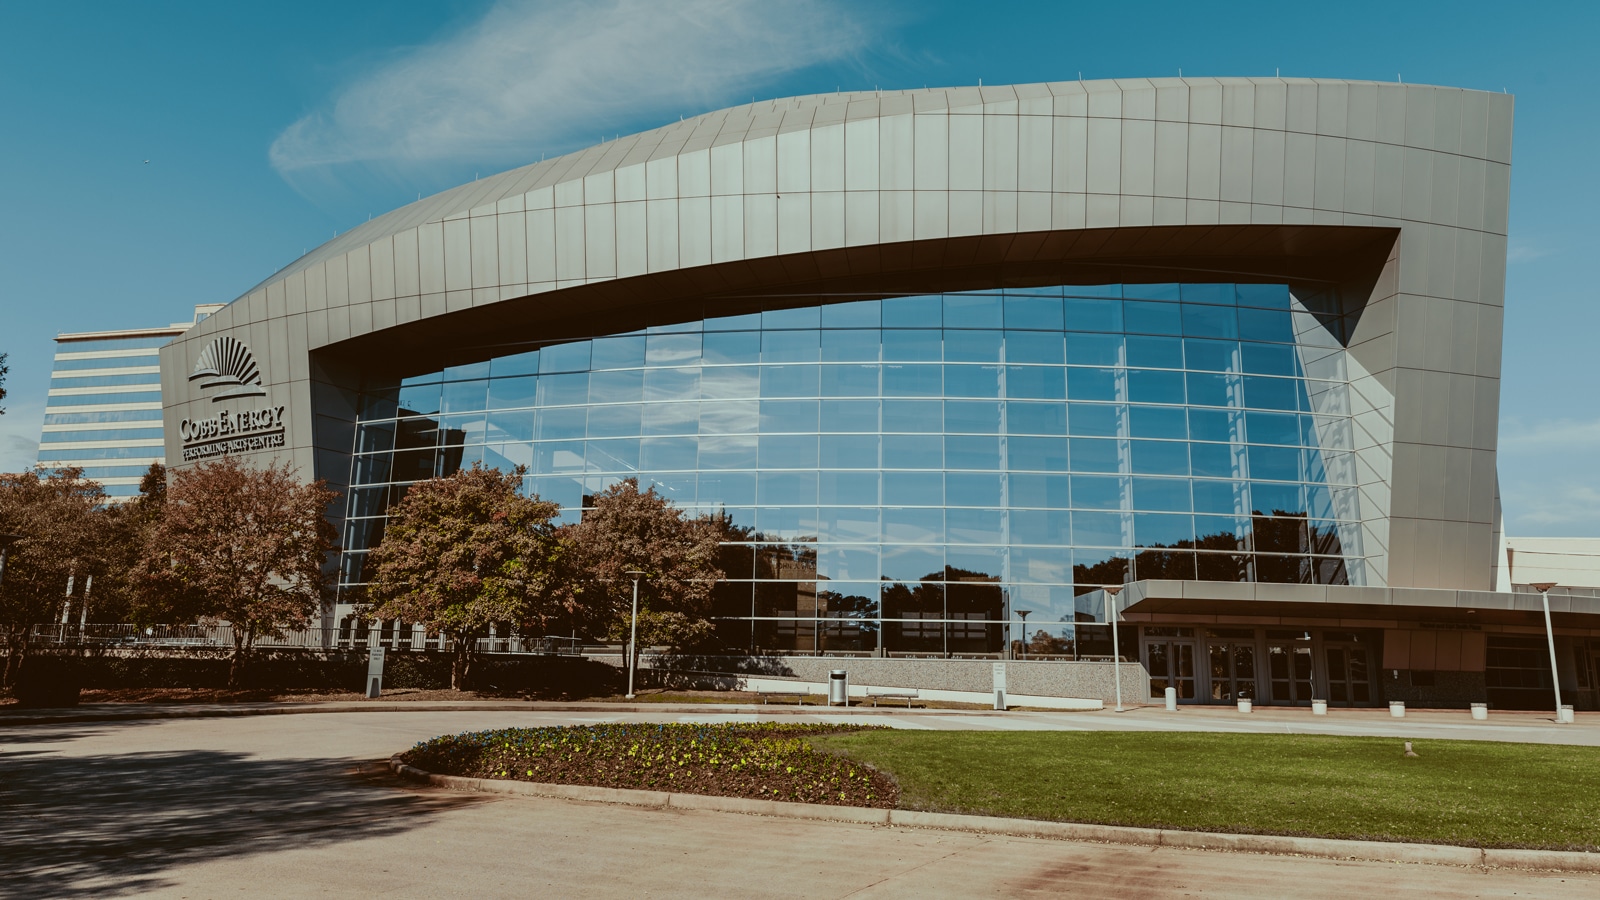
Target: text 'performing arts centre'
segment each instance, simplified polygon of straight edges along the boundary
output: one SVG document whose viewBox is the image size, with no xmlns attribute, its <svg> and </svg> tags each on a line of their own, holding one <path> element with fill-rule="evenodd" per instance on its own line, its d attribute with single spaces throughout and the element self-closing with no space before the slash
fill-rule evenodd
<svg viewBox="0 0 1600 900">
<path fill-rule="evenodd" d="M 1175 686 L 1183 700 L 1374 703 L 1397 695 L 1449 703 L 1493 687 L 1496 650 L 1537 634 L 1526 596 L 1494 593 L 1498 541 L 1495 465 L 1512 101 L 1502 95 L 1421 86 L 1282 79 L 1162 79 L 824 95 L 727 109 L 464 185 L 377 218 L 317 248 L 162 350 L 169 459 L 191 461 L 227 453 L 287 461 L 347 492 L 340 588 L 358 585 L 389 508 L 411 483 L 471 465 L 527 466 L 527 491 L 561 503 L 569 519 L 610 483 L 636 477 L 690 512 L 724 513 L 731 523 L 714 613 L 728 653 L 863 657 L 854 666 L 1013 658 L 1041 667 L 1110 654 L 1108 613 L 1152 690 Z M 1585 666 L 1597 609 L 1574 597 L 1558 617 L 1568 667 Z"/>
</svg>

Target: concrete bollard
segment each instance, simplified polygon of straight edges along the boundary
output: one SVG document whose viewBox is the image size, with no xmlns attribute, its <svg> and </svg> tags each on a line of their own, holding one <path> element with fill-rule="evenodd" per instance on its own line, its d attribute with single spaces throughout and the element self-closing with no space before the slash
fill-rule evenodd
<svg viewBox="0 0 1600 900">
<path fill-rule="evenodd" d="M 1249 698 L 1240 698 L 1237 702 L 1238 711 L 1242 713 L 1251 713 L 1253 709 L 1253 701 Z"/>
<path fill-rule="evenodd" d="M 1395 718 L 1405 718 L 1405 703 L 1402 701 L 1391 701 L 1389 705 L 1391 716 Z"/>
<path fill-rule="evenodd" d="M 1474 720 L 1483 721 L 1488 720 L 1488 707 L 1487 703 L 1471 703 L 1471 715 Z"/>
<path fill-rule="evenodd" d="M 1558 712 L 1558 722 L 1566 724 L 1571 724 L 1575 723 L 1575 714 L 1574 707 L 1570 705 L 1562 705 Z"/>
<path fill-rule="evenodd" d="M 1167 711 L 1172 712 L 1176 712 L 1178 707 L 1177 698 L 1177 693 L 1175 687 L 1167 687 L 1165 690 L 1165 706 Z"/>
<path fill-rule="evenodd" d="M 1327 700 L 1313 699 L 1311 708 L 1313 715 L 1327 715 Z"/>
</svg>

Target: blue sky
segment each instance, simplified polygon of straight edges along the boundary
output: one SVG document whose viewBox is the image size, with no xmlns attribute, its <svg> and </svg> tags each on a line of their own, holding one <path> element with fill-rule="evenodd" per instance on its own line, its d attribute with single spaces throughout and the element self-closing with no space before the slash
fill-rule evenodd
<svg viewBox="0 0 1600 900">
<path fill-rule="evenodd" d="M 374 215 L 463 181 L 689 115 L 749 100 L 838 90 L 1171 75 L 1269 75 L 1395 80 L 1507 91 L 1517 96 L 1500 461 L 1508 531 L 1514 535 L 1600 535 L 1600 393 L 1592 360 L 1600 298 L 1586 268 L 1600 239 L 1593 211 L 1600 203 L 1600 81 L 1592 64 L 1600 11 L 1594 4 L 1364 3 L 863 3 L 691 0 L 573 4 L 448 0 L 434 2 L 100 3 L 0 1 L 0 351 L 11 354 L 7 415 L 0 416 L 0 472 L 33 463 L 56 332 L 147 325 L 187 319 L 195 303 L 229 301 L 308 249 Z"/>
</svg>

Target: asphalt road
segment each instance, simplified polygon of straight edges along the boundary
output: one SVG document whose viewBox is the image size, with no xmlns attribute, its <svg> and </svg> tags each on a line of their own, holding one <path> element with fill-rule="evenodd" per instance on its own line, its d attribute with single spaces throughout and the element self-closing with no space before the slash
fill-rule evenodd
<svg viewBox="0 0 1600 900">
<path fill-rule="evenodd" d="M 1367 893 L 1445 897 L 1600 897 L 1600 876 L 1577 876 L 1130 847 L 790 820 L 684 810 L 650 810 L 552 800 L 469 795 L 399 784 L 386 776 L 361 775 L 359 766 L 439 733 L 508 725 L 614 720 L 617 714 L 416 711 L 14 726 L 0 728 L 0 895 L 10 897 L 151 895 L 181 897 L 254 896 L 659 896 L 844 897 L 849 896 L 1328 897 Z M 1047 717 L 895 716 L 893 723 L 927 727 L 1039 726 Z M 626 716 L 654 720 L 727 718 L 711 710 L 692 714 L 661 712 Z"/>
</svg>

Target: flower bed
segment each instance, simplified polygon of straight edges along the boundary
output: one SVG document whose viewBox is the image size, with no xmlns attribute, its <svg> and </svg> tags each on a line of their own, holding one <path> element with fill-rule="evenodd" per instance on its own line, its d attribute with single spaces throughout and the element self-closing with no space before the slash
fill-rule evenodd
<svg viewBox="0 0 1600 900">
<path fill-rule="evenodd" d="M 899 792 L 892 778 L 874 769 L 815 748 L 806 738 L 879 729 L 883 726 L 849 726 L 771 723 L 708 725 L 680 724 L 626 724 L 504 729 L 439 737 L 419 744 L 400 756 L 405 763 L 438 774 L 618 788 L 640 789 L 864 807 L 894 808 Z"/>
</svg>

